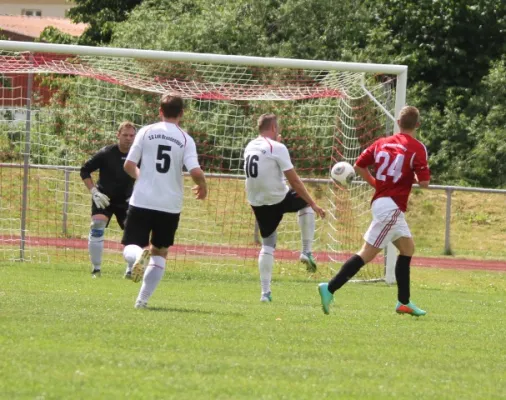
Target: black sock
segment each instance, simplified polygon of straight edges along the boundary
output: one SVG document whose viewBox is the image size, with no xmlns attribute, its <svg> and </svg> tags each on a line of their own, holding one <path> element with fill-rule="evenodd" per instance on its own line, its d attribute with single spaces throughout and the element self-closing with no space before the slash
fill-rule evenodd
<svg viewBox="0 0 506 400">
<path fill-rule="evenodd" d="M 395 270 L 395 274 L 397 283 L 398 291 L 398 301 L 403 304 L 408 304 L 410 300 L 410 267 L 411 257 L 409 256 L 399 255 L 396 262 Z"/>
<path fill-rule="evenodd" d="M 339 271 L 329 282 L 328 286 L 328 290 L 333 293 L 340 288 L 354 276 L 365 264 L 363 259 L 358 255 L 356 254 L 351 257 L 344 263 Z"/>
</svg>

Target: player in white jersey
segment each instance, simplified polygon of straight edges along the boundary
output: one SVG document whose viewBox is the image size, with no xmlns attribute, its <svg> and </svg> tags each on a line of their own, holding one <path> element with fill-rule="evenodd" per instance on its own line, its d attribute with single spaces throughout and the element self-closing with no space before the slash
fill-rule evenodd
<svg viewBox="0 0 506 400">
<path fill-rule="evenodd" d="M 292 165 L 288 150 L 285 145 L 279 142 L 279 128 L 275 114 L 263 114 L 258 121 L 259 137 L 249 142 L 244 151 L 244 168 L 246 176 L 246 186 L 247 198 L 254 212 L 259 228 L 262 239 L 262 247 L 258 258 L 261 286 L 261 302 L 272 302 L 271 289 L 271 281 L 277 235 L 276 230 L 283 217 L 284 213 L 298 212 L 302 241 L 302 251 L 299 259 L 306 264 L 309 272 L 316 272 L 316 264 L 312 255 L 311 249 L 315 228 L 315 211 L 321 218 L 325 217 L 325 211 L 316 204 L 309 194 Z M 285 177 L 290 185 L 292 189 L 285 184 Z"/>
<path fill-rule="evenodd" d="M 124 256 L 128 263 L 133 259 L 132 281 L 137 282 L 143 277 L 143 283 L 135 304 L 135 308 L 144 308 L 163 276 L 165 269 L 165 261 L 169 247 L 173 245 L 183 202 L 183 166 L 185 166 L 196 185 L 193 189 L 196 199 L 203 200 L 207 194 L 207 187 L 204 174 L 199 165 L 195 142 L 178 124 L 183 114 L 183 101 L 180 97 L 165 95 L 162 99 L 160 105 L 161 122 L 146 126 L 140 129 L 129 152 L 124 165 L 125 172 L 137 180 L 130 200 L 122 243 L 125 245 Z M 150 250 L 141 250 L 151 242 Z M 136 166 L 142 158 L 140 169 Z"/>
</svg>

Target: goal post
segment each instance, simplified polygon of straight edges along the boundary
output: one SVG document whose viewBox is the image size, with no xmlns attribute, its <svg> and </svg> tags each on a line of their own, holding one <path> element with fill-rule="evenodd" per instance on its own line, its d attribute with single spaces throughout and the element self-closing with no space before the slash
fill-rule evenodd
<svg viewBox="0 0 506 400">
<path fill-rule="evenodd" d="M 138 126 L 158 121 L 158 102 L 161 94 L 170 93 L 182 96 L 187 102 L 182 126 L 195 139 L 202 167 L 209 177 L 210 199 L 201 203 L 189 198 L 191 182 L 185 178 L 186 200 L 175 245 L 168 258 L 175 268 L 190 261 L 206 268 L 244 268 L 255 265 L 258 249 L 254 239 L 255 221 L 245 199 L 242 154 L 245 144 L 257 135 L 255 121 L 261 113 L 273 112 L 279 116 L 283 137 L 296 168 L 311 192 L 328 212 L 328 218 L 317 222 L 314 250 L 323 271 L 334 272 L 348 255 L 358 249 L 369 220 L 370 188 L 358 181 L 349 188 L 340 187 L 329 179 L 330 168 L 335 162 L 343 160 L 353 163 L 363 149 L 378 137 L 393 134 L 396 116 L 405 103 L 407 67 L 399 65 L 355 63 L 157 51 L 6 41 L 0 41 L 0 189 L 3 193 L 0 208 L 0 260 L 20 259 L 29 260 L 71 259 L 86 262 L 86 239 L 89 228 L 90 198 L 79 177 L 78 168 L 92 154 L 115 140 L 114 133 L 121 121 L 131 120 Z M 277 256 L 280 272 L 288 274 L 300 251 L 300 234 L 295 217 L 286 216 L 280 227 Z M 394 281 L 395 251 L 389 250 L 386 257 L 361 270 L 361 279 Z M 105 239 L 111 262 L 118 262 L 120 230 L 112 222 Z"/>
</svg>

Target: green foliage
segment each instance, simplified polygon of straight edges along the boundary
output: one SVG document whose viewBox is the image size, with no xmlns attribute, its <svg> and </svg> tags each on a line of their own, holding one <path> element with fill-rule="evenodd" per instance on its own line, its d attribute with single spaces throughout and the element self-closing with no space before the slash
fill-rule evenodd
<svg viewBox="0 0 506 400">
<path fill-rule="evenodd" d="M 501 186 L 506 187 L 506 71 L 506 54 L 499 60 L 492 63 L 492 67 L 489 73 L 483 80 L 477 95 L 472 98 L 470 107 L 476 115 L 473 120 L 472 129 L 472 135 L 478 138 L 476 146 L 472 150 L 468 159 L 470 167 L 468 173 L 471 179 L 475 179 L 481 182 L 490 182 L 490 186 Z"/>
<path fill-rule="evenodd" d="M 368 46 L 381 61 L 398 62 L 409 65 L 410 82 L 425 82 L 431 85 L 431 98 L 433 103 L 444 106 L 447 87 L 474 88 L 488 72 L 490 61 L 496 59 L 506 52 L 506 42 L 503 37 L 506 30 L 506 3 L 501 0 L 447 0 L 443 1 L 393 0 L 372 1 L 375 24 L 371 25 L 373 32 Z M 391 43 L 385 51 L 384 42 Z"/>
<path fill-rule="evenodd" d="M 152 0 L 144 2 L 134 10 L 129 18 L 115 27 L 112 42 L 113 46 L 130 47 L 133 42 L 138 48 L 332 60 L 366 61 L 407 64 L 409 68 L 408 102 L 421 108 L 424 122 L 420 135 L 429 148 L 435 182 L 459 183 L 483 186 L 505 186 L 504 158 L 505 108 L 504 60 L 500 61 L 506 50 L 506 4 L 503 0 L 482 1 L 461 0 L 427 1 L 410 0 L 406 1 L 392 0 L 356 2 L 352 1 L 332 2 L 321 0 L 266 0 L 254 2 L 221 0 L 210 2 Z"/>
<path fill-rule="evenodd" d="M 114 0 L 74 0 L 75 6 L 69 10 L 68 15 L 74 22 L 81 22 L 88 23 L 89 27 L 79 39 L 79 44 L 88 45 L 93 45 L 106 44 L 110 41 L 115 23 L 123 21 L 127 18 L 128 14 L 131 10 L 142 2 L 142 0 L 124 0 L 120 1 Z"/>
<path fill-rule="evenodd" d="M 505 153 L 506 119 L 504 111 L 506 107 L 504 56 L 506 52 L 506 4 L 503 0 L 483 1 L 468 0 L 424 1 L 384 0 L 380 2 L 369 2 L 375 22 L 369 35 L 369 41 L 361 56 L 375 62 L 396 62 L 409 65 L 409 103 L 421 107 L 423 122 L 421 135 L 431 154 L 430 163 L 436 182 L 469 184 L 479 186 L 498 187 L 506 185 Z"/>
<path fill-rule="evenodd" d="M 420 135 L 430 151 L 434 182 L 495 187 L 506 186 L 506 152 L 505 148 L 506 124 L 506 39 L 506 2 L 502 0 L 367 0 L 360 2 L 349 0 L 334 2 L 326 0 L 260 0 L 253 2 L 245 0 L 128 0 L 119 3 L 115 1 L 77 0 L 69 15 L 74 21 L 90 23 L 90 27 L 76 42 L 80 44 L 109 44 L 117 47 L 293 58 L 405 64 L 409 66 L 408 103 L 418 106 L 422 111 L 423 123 Z M 52 28 L 43 31 L 42 40 L 55 43 L 75 43 L 75 39 Z M 178 67 L 162 72 L 162 65 L 153 67 L 146 62 L 146 68 L 153 68 L 152 74 L 169 79 L 182 75 Z M 300 115 L 304 113 L 302 106 L 285 111 Z M 239 109 L 238 116 L 249 121 L 248 115 Z M 218 125 L 228 126 L 228 121 L 217 121 Z M 227 150 L 223 157 L 236 157 Z M 327 143 L 312 143 L 325 149 Z"/>
<path fill-rule="evenodd" d="M 506 116 L 504 112 L 506 108 L 506 79 L 505 57 L 492 64 L 489 74 L 485 76 L 475 91 L 450 89 L 445 97 L 449 100 L 442 112 L 436 107 L 432 107 L 424 119 L 421 131 L 423 140 L 428 144 L 428 149 L 431 154 L 431 167 L 438 181 L 443 182 L 455 182 L 462 181 L 469 184 L 480 186 L 502 187 L 506 185 Z"/>
<path fill-rule="evenodd" d="M 14 121 L 10 112 L 3 112 L 2 122 L 0 125 L 0 155 L 1 153 L 0 161 L 8 163 L 22 160 L 22 153 L 21 146 L 23 146 L 23 141 L 25 130 L 25 122 Z"/>
<path fill-rule="evenodd" d="M 335 3 L 322 0 L 299 1 L 295 0 L 282 1 L 268 0 L 254 2 L 243 0 L 190 1 L 153 0 L 145 1 L 131 13 L 130 17 L 123 23 L 117 25 L 114 30 L 112 45 L 122 47 L 129 47 L 135 42 L 137 48 L 150 49 L 267 56 L 276 56 L 332 60 L 351 58 L 350 49 L 363 44 L 365 40 L 367 13 L 363 12 L 363 7 L 350 0 Z"/>
<path fill-rule="evenodd" d="M 49 90 L 52 94 L 48 103 L 42 98 L 33 104 L 41 110 L 34 115 L 32 141 L 31 162 L 37 164 L 66 165 L 78 165 L 91 154 L 115 140 L 115 134 L 118 124 L 125 120 L 129 120 L 138 125 L 142 125 L 147 116 L 151 122 L 153 109 L 150 105 L 154 98 L 151 94 L 128 90 L 106 82 L 90 80 L 90 78 L 75 76 L 50 75 L 42 77 L 39 85 L 40 91 Z M 109 105 L 114 101 L 114 109 Z"/>
<path fill-rule="evenodd" d="M 37 41 L 40 41 L 48 43 L 65 44 L 78 44 L 79 38 L 63 32 L 52 26 L 47 26 L 42 32 L 40 36 Z"/>
</svg>

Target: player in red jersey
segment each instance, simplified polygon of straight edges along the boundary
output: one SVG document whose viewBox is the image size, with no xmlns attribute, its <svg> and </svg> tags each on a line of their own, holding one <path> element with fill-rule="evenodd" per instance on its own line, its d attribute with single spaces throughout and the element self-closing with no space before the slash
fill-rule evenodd
<svg viewBox="0 0 506 400">
<path fill-rule="evenodd" d="M 427 152 L 425 146 L 415 138 L 417 129 L 420 125 L 418 108 L 407 106 L 401 110 L 398 122 L 401 131 L 393 136 L 378 139 L 361 154 L 355 164 L 355 171 L 375 189 L 371 205 L 373 219 L 364 237 L 365 242 L 359 252 L 350 257 L 342 266 L 339 272 L 327 283 L 320 283 L 318 287 L 324 313 L 328 315 L 330 304 L 333 300 L 333 294 L 349 280 L 366 264 L 375 258 L 390 241 L 400 250 L 395 269 L 398 291 L 397 312 L 417 316 L 427 314 L 410 302 L 410 263 L 415 247 L 410 231 L 404 216 L 413 183 L 417 183 L 423 188 L 428 188 L 430 180 L 430 172 L 427 161 Z M 369 170 L 369 166 L 374 166 L 374 177 Z"/>
</svg>

